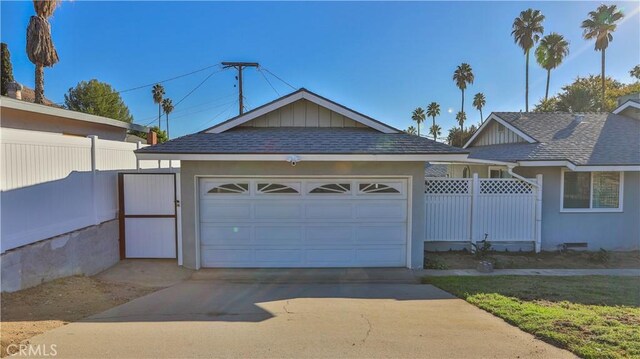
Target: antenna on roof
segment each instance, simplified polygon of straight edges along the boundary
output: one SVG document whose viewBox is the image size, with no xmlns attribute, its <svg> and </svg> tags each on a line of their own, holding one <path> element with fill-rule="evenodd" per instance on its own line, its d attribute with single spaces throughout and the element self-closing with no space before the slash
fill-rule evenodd
<svg viewBox="0 0 640 359">
<path fill-rule="evenodd" d="M 253 62 L 222 62 L 223 69 L 232 67 L 238 69 L 238 74 L 235 79 L 238 81 L 239 107 L 239 115 L 242 115 L 244 111 L 243 100 L 243 86 L 242 71 L 244 67 L 259 67 L 259 63 Z"/>
</svg>

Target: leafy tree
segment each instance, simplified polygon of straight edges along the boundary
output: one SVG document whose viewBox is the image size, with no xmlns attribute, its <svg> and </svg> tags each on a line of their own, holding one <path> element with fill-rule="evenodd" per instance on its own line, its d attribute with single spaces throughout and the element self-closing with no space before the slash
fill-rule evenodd
<svg viewBox="0 0 640 359">
<path fill-rule="evenodd" d="M 552 33 L 547 35 L 541 39 L 540 44 L 536 50 L 536 60 L 540 66 L 547 70 L 547 74 L 545 96 L 546 101 L 548 97 L 551 70 L 559 66 L 567 55 L 569 54 L 569 44 L 562 35 L 556 33 Z"/>
<path fill-rule="evenodd" d="M 156 133 L 157 137 L 158 143 L 163 143 L 167 141 L 168 141 L 168 139 L 167 132 L 158 128 L 158 126 L 154 126 L 150 128 L 150 130 Z M 136 131 L 130 131 L 130 133 L 134 135 L 142 138 L 146 140 L 148 134 L 144 132 Z"/>
<path fill-rule="evenodd" d="M 8 92 L 7 84 L 14 81 L 13 72 L 10 54 L 8 47 L 6 43 L 1 43 L 0 57 L 1 59 L 1 75 L 0 80 L 1 88 L 0 95 L 6 96 Z"/>
<path fill-rule="evenodd" d="M 456 115 L 456 119 L 458 123 L 460 126 L 461 130 L 464 130 L 464 123 L 466 120 L 466 113 L 462 111 L 459 111 Z"/>
<path fill-rule="evenodd" d="M 109 84 L 93 79 L 89 81 L 82 81 L 77 84 L 75 88 L 70 88 L 67 94 L 65 94 L 65 107 L 71 110 L 110 118 L 131 123 L 133 120 L 128 108 L 120 96 Z"/>
<path fill-rule="evenodd" d="M 462 63 L 461 65 L 457 66 L 456 70 L 454 71 L 453 80 L 456 84 L 457 87 L 461 90 L 462 98 L 461 108 L 461 112 L 464 112 L 464 92 L 467 87 L 467 84 L 473 84 L 474 80 L 474 75 L 472 69 L 470 65 L 466 63 Z"/>
<path fill-rule="evenodd" d="M 477 129 L 475 125 L 473 125 L 468 128 L 461 130 L 460 128 L 454 127 L 451 128 L 447 137 L 447 143 L 453 146 L 461 147 L 470 139 L 473 134 Z"/>
<path fill-rule="evenodd" d="M 437 102 L 433 102 L 428 105 L 427 110 L 427 116 L 431 117 L 432 119 L 432 124 L 431 128 L 433 129 L 436 125 L 435 120 L 436 117 L 440 115 L 440 106 Z M 434 134 L 434 141 L 438 139 L 437 138 L 435 134 L 431 131 L 430 132 L 433 136 Z"/>
<path fill-rule="evenodd" d="M 433 137 L 435 142 L 437 139 L 437 137 L 441 135 L 441 130 L 442 130 L 440 126 L 434 123 L 430 128 L 429 134 L 430 133 Z"/>
<path fill-rule="evenodd" d="M 153 86 L 152 91 L 153 100 L 158 106 L 158 127 L 160 130 L 161 126 L 161 109 L 162 105 L 163 97 L 165 93 L 164 87 L 160 84 L 157 84 Z"/>
<path fill-rule="evenodd" d="M 622 12 L 618 11 L 616 5 L 609 6 L 602 4 L 594 11 L 588 13 L 589 18 L 582 22 L 583 34 L 584 39 L 588 40 L 595 39 L 595 51 L 601 51 L 601 96 L 602 102 L 606 102 L 605 95 L 606 88 L 605 79 L 605 53 L 610 41 L 614 41 L 612 33 L 616 30 L 616 22 L 623 18 Z"/>
<path fill-rule="evenodd" d="M 412 120 L 417 123 L 417 135 L 420 136 L 420 126 L 423 121 L 424 123 L 425 117 L 426 119 L 424 110 L 420 106 L 413 111 L 412 116 Z"/>
<path fill-rule="evenodd" d="M 473 106 L 480 112 L 481 120 L 481 124 L 484 120 L 482 112 L 482 108 L 486 105 L 486 99 L 483 93 L 479 93 L 475 94 L 473 102 Z"/>
<path fill-rule="evenodd" d="M 167 136 L 169 139 L 169 114 L 174 110 L 174 106 L 171 99 L 167 98 L 162 100 L 162 108 L 164 112 L 166 115 L 166 123 L 167 127 L 166 133 L 167 131 Z"/>
<path fill-rule="evenodd" d="M 526 57 L 525 110 L 528 113 L 529 75 L 529 57 L 530 51 L 539 40 L 544 31 L 544 28 L 542 24 L 545 18 L 540 11 L 529 8 L 529 9 L 522 11 L 519 16 L 514 19 L 511 35 L 514 37 L 514 41 L 522 48 Z"/>
<path fill-rule="evenodd" d="M 594 75 L 590 75 L 586 77 L 579 77 L 572 83 L 563 87 L 560 93 L 553 97 L 549 97 L 546 102 L 543 98 L 533 111 L 540 112 L 552 112 L 556 111 L 571 112 L 609 112 L 617 107 L 617 99 L 622 96 L 634 93 L 640 92 L 640 82 L 636 82 L 632 84 L 625 84 L 607 77 L 605 82 L 606 90 L 606 95 L 604 104 L 602 103 L 600 77 Z"/>
<path fill-rule="evenodd" d="M 405 132 L 408 134 L 413 135 L 417 135 L 417 131 L 415 127 L 413 126 L 409 126 Z"/>
<path fill-rule="evenodd" d="M 34 102 L 40 104 L 44 104 L 44 67 L 51 67 L 59 61 L 59 58 L 51 37 L 50 24 L 47 19 L 52 16 L 56 7 L 60 4 L 61 0 L 33 0 L 36 16 L 31 16 L 27 30 L 27 37 L 26 50 L 29 60 L 35 64 L 35 97 Z"/>
<path fill-rule="evenodd" d="M 633 69 L 630 70 L 630 76 L 634 77 L 637 81 L 640 81 L 640 65 L 636 65 Z"/>
</svg>

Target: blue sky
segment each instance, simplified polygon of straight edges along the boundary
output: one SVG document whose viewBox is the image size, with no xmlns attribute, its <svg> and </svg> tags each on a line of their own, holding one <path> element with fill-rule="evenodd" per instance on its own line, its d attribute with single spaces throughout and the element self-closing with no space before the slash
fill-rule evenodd
<svg viewBox="0 0 640 359">
<path fill-rule="evenodd" d="M 467 91 L 465 108 L 470 124 L 479 122 L 479 115 L 471 106 L 472 96 L 482 91 L 487 99 L 485 115 L 492 111 L 518 111 L 524 108 L 524 54 L 514 43 L 510 33 L 513 20 L 521 10 L 531 7 L 541 10 L 545 16 L 545 33 L 559 32 L 569 40 L 571 53 L 563 65 L 552 73 L 550 93 L 554 93 L 577 76 L 600 73 L 600 55 L 593 50 L 593 43 L 582 40 L 580 23 L 599 2 L 337 2 L 317 3 L 289 2 L 64 2 L 51 19 L 53 37 L 61 62 L 45 71 L 45 95 L 54 101 L 62 102 L 66 91 L 80 81 L 96 78 L 122 90 L 169 78 L 224 61 L 255 61 L 296 87 L 304 87 L 382 121 L 403 129 L 412 124 L 410 118 L 413 109 L 436 100 L 444 111 L 437 121 L 446 130 L 455 124 L 455 113 L 460 105 L 460 93 L 451 79 L 455 67 L 463 61 L 472 65 L 476 81 Z M 175 109 L 171 123 L 172 137 L 201 130 L 236 114 L 234 70 L 226 70 L 215 74 Z M 640 62 L 640 2 L 606 2 L 618 5 L 628 16 L 619 26 L 607 51 L 607 74 L 623 82 L 631 82 L 628 71 Z M 13 2 L 1 1 L 1 39 L 9 44 L 16 80 L 33 87 L 33 68 L 24 51 L 26 28 L 33 9 L 30 1 Z M 259 72 L 249 68 L 245 73 L 246 106 L 250 109 L 279 97 Z M 157 114 L 157 106 L 152 102 L 150 87 L 121 94 L 138 124 L 148 124 Z M 164 84 L 167 95 L 176 102 L 217 69 L 213 68 Z M 530 105 L 544 96 L 545 72 L 532 59 L 530 74 Z M 292 89 L 266 73 L 280 95 Z"/>
</svg>

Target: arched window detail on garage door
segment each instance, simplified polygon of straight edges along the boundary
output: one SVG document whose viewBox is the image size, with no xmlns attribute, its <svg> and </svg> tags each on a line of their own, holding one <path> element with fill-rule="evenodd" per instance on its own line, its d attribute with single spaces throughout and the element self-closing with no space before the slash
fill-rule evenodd
<svg viewBox="0 0 640 359">
<path fill-rule="evenodd" d="M 381 183 L 359 183 L 359 189 L 361 193 L 371 194 L 384 193 L 401 193 L 398 189 L 391 186 L 392 185 Z"/>
<path fill-rule="evenodd" d="M 258 193 L 265 194 L 299 194 L 299 190 L 293 187 L 295 185 L 292 184 L 268 183 L 257 183 L 257 189 Z"/>
<path fill-rule="evenodd" d="M 248 183 L 230 183 L 226 184 L 222 184 L 214 187 L 207 192 L 213 194 L 239 194 L 248 193 L 249 185 Z"/>
<path fill-rule="evenodd" d="M 328 184 L 323 184 L 313 188 L 308 192 L 311 194 L 346 194 L 350 193 L 351 185 L 348 183 L 330 183 Z"/>
</svg>

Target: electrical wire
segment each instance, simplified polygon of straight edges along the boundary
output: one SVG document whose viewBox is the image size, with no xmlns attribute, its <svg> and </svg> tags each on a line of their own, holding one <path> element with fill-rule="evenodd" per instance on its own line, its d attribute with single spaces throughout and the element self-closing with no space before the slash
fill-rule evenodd
<svg viewBox="0 0 640 359">
<path fill-rule="evenodd" d="M 259 68 L 258 67 L 258 71 L 266 81 L 269 85 L 274 91 L 279 97 L 280 95 L 280 94 L 272 84 L 261 69 Z"/>
<path fill-rule="evenodd" d="M 217 114 L 212 118 L 206 121 L 207 122 L 200 123 L 197 127 L 207 126 L 212 122 L 218 118 L 218 117 L 224 113 L 229 111 L 233 106 L 238 104 L 238 100 L 234 100 L 229 103 L 229 106 L 228 106 Z"/>
<path fill-rule="evenodd" d="M 270 74 L 280 81 L 282 82 L 293 89 L 293 90 L 297 90 L 297 88 L 292 85 L 281 78 L 266 68 L 264 67 L 260 67 Z"/>
</svg>

